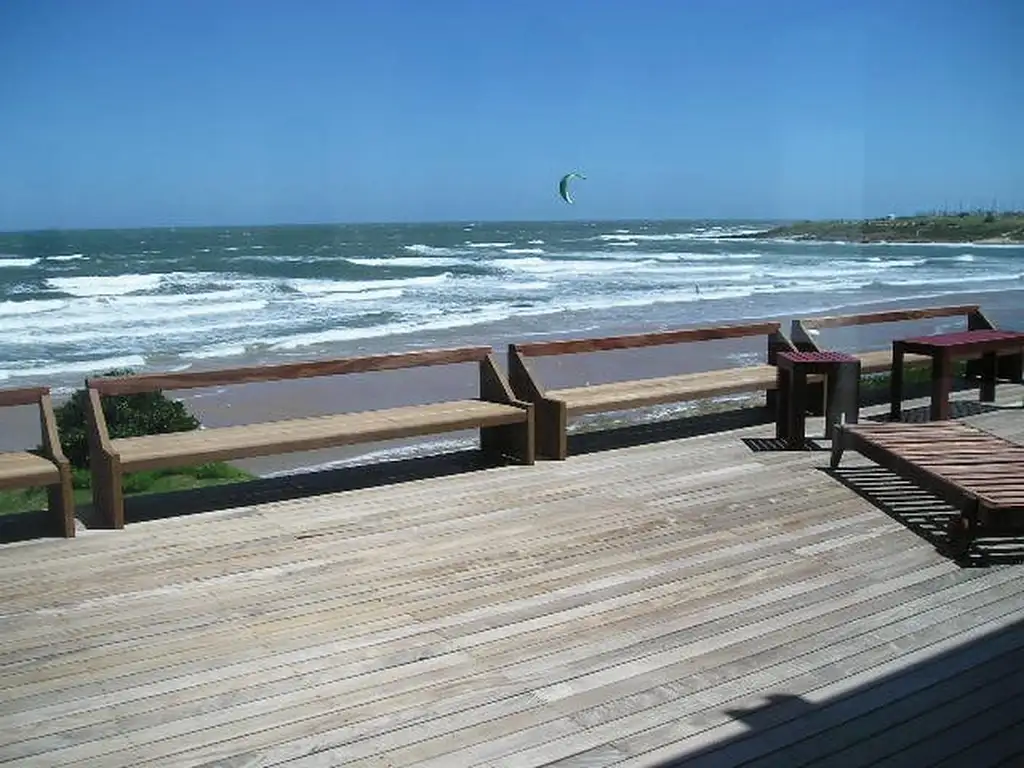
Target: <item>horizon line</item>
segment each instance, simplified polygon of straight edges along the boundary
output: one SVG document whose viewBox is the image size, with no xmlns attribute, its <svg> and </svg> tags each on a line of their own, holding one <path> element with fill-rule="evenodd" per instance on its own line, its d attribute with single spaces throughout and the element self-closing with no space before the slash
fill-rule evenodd
<svg viewBox="0 0 1024 768">
<path fill-rule="evenodd" d="M 486 219 L 387 220 L 244 223 L 192 224 L 160 224 L 124 226 L 72 227 L 57 226 L 20 229 L 0 230 L 0 236 L 64 232 L 80 232 L 172 230 L 238 229 L 243 228 L 255 229 L 308 227 L 409 226 L 450 225 L 545 224 L 591 224 L 637 222 L 725 222 L 768 223 L 779 225 L 801 222 L 852 222 L 882 219 L 894 214 L 883 214 L 878 216 L 840 217 L 795 217 L 771 218 L 727 216 L 723 217 L 674 217 L 654 218 L 642 217 L 575 219 L 553 219 L 533 218 L 511 219 Z M 895 214 L 896 218 L 911 218 L 918 216 L 956 217 L 960 213 L 971 213 L 971 211 L 949 211 L 933 210 L 907 214 Z M 993 213 L 1021 215 L 1019 210 L 993 211 Z"/>
</svg>

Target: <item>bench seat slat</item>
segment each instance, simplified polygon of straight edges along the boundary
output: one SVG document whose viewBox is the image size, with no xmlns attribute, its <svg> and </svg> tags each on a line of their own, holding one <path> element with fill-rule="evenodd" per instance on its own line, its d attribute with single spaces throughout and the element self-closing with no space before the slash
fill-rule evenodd
<svg viewBox="0 0 1024 768">
<path fill-rule="evenodd" d="M 885 349 L 854 353 L 861 362 L 861 369 L 862 373 L 890 372 L 892 367 L 892 349 Z M 924 355 L 909 353 L 904 355 L 904 366 L 917 366 L 931 363 L 931 358 Z"/>
<path fill-rule="evenodd" d="M 55 464 L 48 460 L 28 452 L 13 451 L 11 452 L 0 452 L 0 488 L 6 489 L 57 484 L 60 480 L 59 472 Z"/>
<path fill-rule="evenodd" d="M 860 359 L 862 373 L 869 373 L 890 372 L 892 365 L 892 349 L 886 349 L 852 353 Z M 904 357 L 904 366 L 913 366 L 930 365 L 931 357 L 908 352 Z"/>
<path fill-rule="evenodd" d="M 546 396 L 565 402 L 567 411 L 571 414 L 580 414 L 642 407 L 674 402 L 706 396 L 722 395 L 761 389 L 776 389 L 777 368 L 771 365 L 758 365 L 707 372 L 692 373 L 555 390 L 548 390 Z"/>
<path fill-rule="evenodd" d="M 255 457 L 421 435 L 519 423 L 527 420 L 527 411 L 515 406 L 478 400 L 462 400 L 426 405 L 407 406 L 371 411 L 339 414 L 147 436 L 115 439 L 111 441 L 114 452 L 119 454 L 122 467 L 127 470 L 137 470 L 181 466 L 183 458 L 194 459 L 196 463 Z"/>
</svg>

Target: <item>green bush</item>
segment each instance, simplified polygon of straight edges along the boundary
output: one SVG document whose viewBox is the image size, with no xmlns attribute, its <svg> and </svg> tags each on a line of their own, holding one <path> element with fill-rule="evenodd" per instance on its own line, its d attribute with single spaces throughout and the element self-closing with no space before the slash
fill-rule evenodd
<svg viewBox="0 0 1024 768">
<path fill-rule="evenodd" d="M 189 413 L 183 404 L 167 397 L 159 391 L 128 395 L 103 397 L 102 406 L 111 438 L 119 438 L 194 430 L 200 426 L 199 421 Z M 68 401 L 56 409 L 55 414 L 63 450 L 74 468 L 84 469 L 88 468 L 88 437 L 86 416 L 88 395 L 86 388 L 76 391 Z M 133 374 L 132 370 L 113 370 L 102 375 L 107 376 L 121 376 Z"/>
</svg>

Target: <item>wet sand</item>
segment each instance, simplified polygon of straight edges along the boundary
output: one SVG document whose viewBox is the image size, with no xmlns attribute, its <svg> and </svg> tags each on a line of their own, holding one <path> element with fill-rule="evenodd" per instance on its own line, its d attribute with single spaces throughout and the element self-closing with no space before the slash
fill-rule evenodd
<svg viewBox="0 0 1024 768">
<path fill-rule="evenodd" d="M 224 388 L 174 392 L 207 428 L 476 397 L 479 388 L 475 363 L 446 366 L 293 381 L 241 385 Z M 539 379 L 550 388 L 718 369 L 754 364 L 765 361 L 766 340 L 762 337 L 538 359 L 533 362 Z M 392 457 L 459 449 L 475 446 L 476 433 L 453 434 L 233 462 L 239 466 L 260 475 L 371 461 L 385 454 Z M 893 338 L 964 328 L 962 316 L 927 321 L 823 330 L 818 341 L 824 347 L 854 351 L 885 348 Z M 852 307 L 840 313 L 862 313 L 877 309 L 978 303 L 998 327 L 1024 329 L 1024 290 L 996 294 L 944 296 L 941 301 L 890 302 L 877 305 Z M 0 424 L 0 451 L 34 446 L 39 442 L 38 418 L 34 408 L 5 409 Z M 686 403 L 642 412 L 590 418 L 589 425 L 650 420 L 684 412 L 707 410 L 707 406 Z M 634 323 L 586 333 L 591 336 L 649 331 Z M 500 365 L 504 366 L 506 339 L 493 341 Z M 436 346 L 451 346 L 480 342 L 453 337 Z M 588 421 L 581 421 L 576 429 L 588 427 Z M 784 319 L 783 329 L 788 332 L 789 318 Z M 231 366 L 247 363 L 233 360 Z"/>
</svg>

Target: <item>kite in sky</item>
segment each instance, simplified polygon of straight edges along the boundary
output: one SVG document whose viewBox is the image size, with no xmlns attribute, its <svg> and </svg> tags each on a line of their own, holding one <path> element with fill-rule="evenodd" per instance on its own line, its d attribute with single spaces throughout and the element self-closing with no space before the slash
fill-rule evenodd
<svg viewBox="0 0 1024 768">
<path fill-rule="evenodd" d="M 586 180 L 585 176 L 577 172 L 571 172 L 562 177 L 559 183 L 559 193 L 561 197 L 566 203 L 571 204 L 574 202 L 569 192 L 568 186 L 570 181 L 575 178 Z"/>
</svg>

